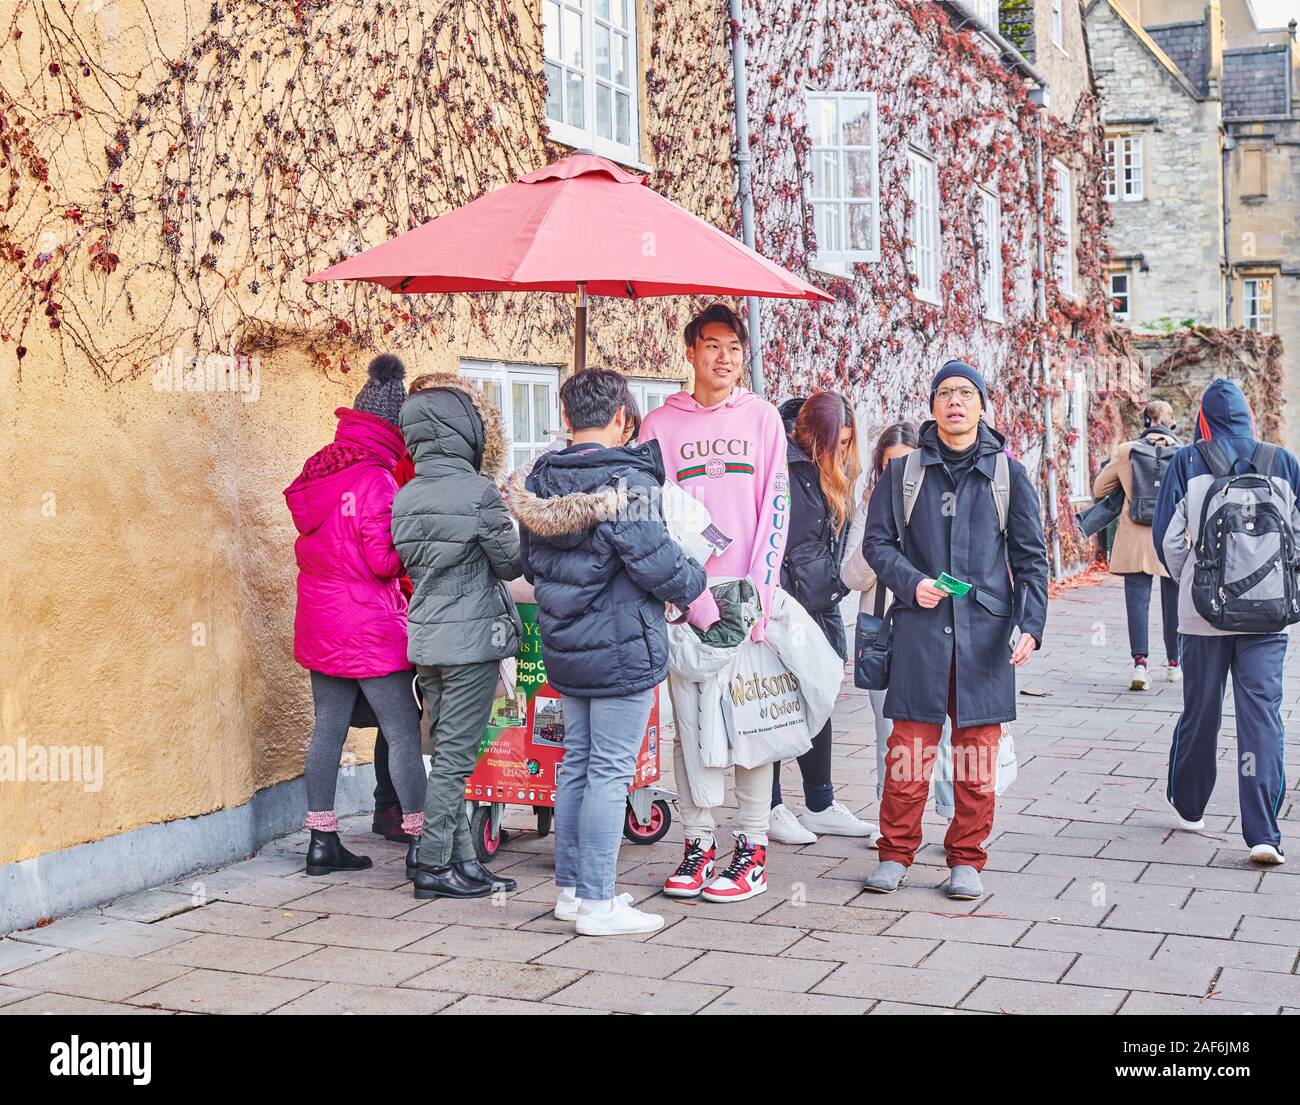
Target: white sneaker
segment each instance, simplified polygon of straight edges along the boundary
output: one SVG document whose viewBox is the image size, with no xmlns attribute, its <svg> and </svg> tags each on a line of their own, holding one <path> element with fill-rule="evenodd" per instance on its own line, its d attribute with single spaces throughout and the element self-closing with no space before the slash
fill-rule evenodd
<svg viewBox="0 0 1300 1105">
<path fill-rule="evenodd" d="M 1148 690 L 1150 681 L 1146 664 L 1139 663 L 1135 663 L 1132 671 L 1130 685 L 1130 690 Z"/>
<path fill-rule="evenodd" d="M 611 936 L 650 933 L 657 931 L 664 926 L 664 917 L 640 911 L 631 905 L 630 895 L 623 894 L 606 903 L 582 902 L 576 917 L 576 930 L 581 936 Z M 608 907 L 601 909 L 602 904 Z"/>
<path fill-rule="evenodd" d="M 1180 664 L 1172 664 L 1166 663 L 1166 677 L 1168 682 L 1175 683 L 1181 682 L 1183 678 L 1182 669 Z"/>
<path fill-rule="evenodd" d="M 576 895 L 576 888 L 559 888 L 555 905 L 553 911 L 553 915 L 557 920 L 570 922 L 576 919 L 579 901 Z"/>
<path fill-rule="evenodd" d="M 1265 843 L 1251 847 L 1250 858 L 1251 862 L 1264 865 L 1280 865 L 1284 863 L 1284 856 L 1280 849 Z"/>
<path fill-rule="evenodd" d="M 1205 827 L 1205 823 L 1203 818 L 1196 821 L 1189 821 L 1183 818 L 1171 801 L 1166 797 L 1166 802 L 1174 812 L 1180 828 L 1186 831 L 1202 831 Z"/>
<path fill-rule="evenodd" d="M 785 806 L 781 804 L 772 808 L 769 815 L 769 839 L 783 844 L 800 845 L 815 843 L 817 838 L 815 834 L 803 826 Z"/>
<path fill-rule="evenodd" d="M 811 833 L 852 837 L 870 837 L 877 829 L 877 825 L 860 819 L 841 803 L 834 800 L 827 809 L 817 812 L 805 811 L 798 819 L 799 824 Z"/>
<path fill-rule="evenodd" d="M 573 922 L 577 918 L 581 902 L 576 896 L 576 892 L 565 889 L 560 892 L 552 914 L 558 921 Z M 625 901 L 628 905 L 634 901 L 633 897 L 629 892 L 617 896 L 615 901 Z"/>
</svg>

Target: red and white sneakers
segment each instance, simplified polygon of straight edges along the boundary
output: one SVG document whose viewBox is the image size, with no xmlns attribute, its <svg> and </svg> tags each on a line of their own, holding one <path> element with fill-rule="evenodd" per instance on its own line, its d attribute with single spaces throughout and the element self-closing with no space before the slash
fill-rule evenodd
<svg viewBox="0 0 1300 1105">
<path fill-rule="evenodd" d="M 737 834 L 737 842 L 731 862 L 725 870 L 705 886 L 701 893 L 703 898 L 710 901 L 724 902 L 739 901 L 759 895 L 767 890 L 766 867 L 766 846 L 752 843 L 742 834 Z"/>
<path fill-rule="evenodd" d="M 671 897 L 690 898 L 700 896 L 705 885 L 713 877 L 716 864 L 716 843 L 711 841 L 708 850 L 702 849 L 702 839 L 686 839 L 683 860 L 665 882 L 663 890 L 664 894 Z"/>
</svg>

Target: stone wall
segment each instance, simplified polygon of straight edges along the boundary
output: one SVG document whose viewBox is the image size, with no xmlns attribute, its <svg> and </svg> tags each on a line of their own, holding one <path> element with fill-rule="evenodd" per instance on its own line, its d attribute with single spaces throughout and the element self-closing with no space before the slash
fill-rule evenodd
<svg viewBox="0 0 1300 1105">
<path fill-rule="evenodd" d="M 1282 394 L 1282 339 L 1248 330 L 1190 330 L 1162 336 L 1137 335 L 1132 349 L 1149 378 L 1149 398 L 1166 400 L 1173 406 L 1179 434 L 1184 442 L 1190 442 L 1201 395 L 1210 382 L 1222 376 L 1240 385 L 1254 412 L 1258 437 L 1283 444 L 1284 401 Z M 1136 430 L 1141 406 L 1129 412 L 1131 430 Z"/>
<path fill-rule="evenodd" d="M 1144 197 L 1141 201 L 1112 203 L 1111 249 L 1116 258 L 1130 259 L 1131 320 L 1134 327 L 1190 319 L 1202 325 L 1221 325 L 1223 312 L 1221 265 L 1223 246 L 1219 102 L 1197 99 L 1192 90 L 1156 58 L 1107 0 L 1096 0 L 1089 12 L 1089 39 L 1107 128 L 1142 136 Z"/>
<path fill-rule="evenodd" d="M 0 866 L 149 825 L 242 806 L 257 792 L 300 774 L 313 720 L 306 673 L 292 661 L 295 533 L 280 492 L 334 432 L 334 408 L 351 403 L 376 348 L 399 351 L 410 371 L 455 370 L 461 357 L 563 367 L 572 357 L 572 299 L 556 295 L 396 296 L 372 286 L 305 286 L 303 277 L 569 152 L 545 141 L 541 6 L 533 0 L 442 0 L 388 6 L 357 0 L 295 5 L 273 0 L 118 0 L 52 5 L 24 2 L 0 5 L 0 467 L 0 563 L 0 747 L 11 750 L 81 746 L 102 757 L 102 779 L 22 783 L 0 773 Z M 641 147 L 652 185 L 716 226 L 734 227 L 727 9 L 708 0 L 640 3 Z M 693 301 L 593 302 L 591 362 L 681 381 L 687 374 L 678 336 Z M 158 365 L 234 352 L 257 355 L 237 388 L 179 387 Z M 369 759 L 368 741 L 357 735 L 356 757 Z"/>
</svg>

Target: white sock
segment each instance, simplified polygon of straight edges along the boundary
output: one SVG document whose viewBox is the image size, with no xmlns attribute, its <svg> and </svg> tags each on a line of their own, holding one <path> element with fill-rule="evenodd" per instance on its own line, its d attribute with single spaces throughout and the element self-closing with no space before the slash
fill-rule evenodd
<svg viewBox="0 0 1300 1105">
<path fill-rule="evenodd" d="M 591 900 L 583 899 L 581 907 L 584 912 L 588 914 L 604 914 L 612 911 L 614 904 L 613 899 L 595 900 Z"/>
<path fill-rule="evenodd" d="M 558 893 L 557 901 L 568 903 L 576 900 L 576 887 L 557 887 Z"/>
</svg>

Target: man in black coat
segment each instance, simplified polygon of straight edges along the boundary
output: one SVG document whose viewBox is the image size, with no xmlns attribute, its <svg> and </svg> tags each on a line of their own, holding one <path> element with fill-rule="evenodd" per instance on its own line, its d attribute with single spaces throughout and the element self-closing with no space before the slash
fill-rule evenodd
<svg viewBox="0 0 1300 1105">
<path fill-rule="evenodd" d="M 989 403 L 979 371 L 961 361 L 949 361 L 935 374 L 930 393 L 932 419 L 922 424 L 919 449 L 908 473 L 908 457 L 893 460 L 870 500 L 863 547 L 865 558 L 894 596 L 890 682 L 883 712 L 893 720 L 881 814 L 880 865 L 867 881 L 866 889 L 887 894 L 902 884 L 921 841 L 921 819 L 944 716 L 953 718 L 955 814 L 946 837 L 950 897 L 966 901 L 984 895 L 979 875 L 988 857 L 982 846 L 992 830 L 997 749 L 1002 723 L 1016 718 L 1015 669 L 1040 646 L 1046 617 L 1048 570 L 1038 497 L 1023 465 L 1005 455 L 1004 438 L 981 420 Z M 971 587 L 961 596 L 935 586 L 944 572 Z"/>
</svg>

